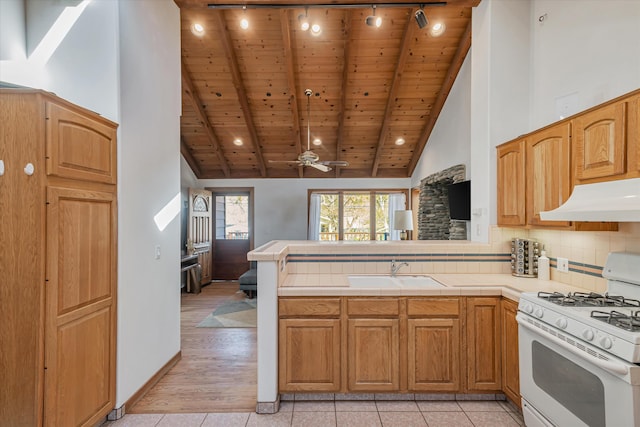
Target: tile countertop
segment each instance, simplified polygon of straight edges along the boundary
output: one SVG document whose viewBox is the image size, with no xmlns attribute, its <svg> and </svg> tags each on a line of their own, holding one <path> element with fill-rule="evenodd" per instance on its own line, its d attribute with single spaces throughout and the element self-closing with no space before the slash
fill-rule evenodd
<svg viewBox="0 0 640 427">
<path fill-rule="evenodd" d="M 587 290 L 558 282 L 518 277 L 507 274 L 430 274 L 429 276 L 444 285 L 444 287 L 427 289 L 418 287 L 384 288 L 349 287 L 347 274 L 291 274 L 287 276 L 283 284 L 278 290 L 278 296 L 406 296 L 410 295 L 421 296 L 445 296 L 449 295 L 478 296 L 501 295 L 518 302 L 521 292 L 556 291 L 566 293 Z M 410 276 L 414 276 L 398 274 L 397 277 Z M 365 276 L 360 273 L 356 276 Z"/>
</svg>

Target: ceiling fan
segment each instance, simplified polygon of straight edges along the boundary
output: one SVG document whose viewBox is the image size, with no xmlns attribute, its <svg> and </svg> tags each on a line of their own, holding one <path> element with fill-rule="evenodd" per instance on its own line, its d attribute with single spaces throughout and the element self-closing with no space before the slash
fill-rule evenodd
<svg viewBox="0 0 640 427">
<path fill-rule="evenodd" d="M 300 166 L 310 166 L 323 172 L 327 172 L 332 170 L 331 166 L 336 166 L 345 167 L 349 166 L 349 163 L 345 161 L 319 161 L 319 155 L 310 150 L 310 98 L 313 93 L 311 89 L 305 89 L 304 93 L 307 97 L 307 150 L 298 156 L 297 160 L 287 161 L 269 160 L 270 163 L 283 163 L 296 164 Z"/>
</svg>

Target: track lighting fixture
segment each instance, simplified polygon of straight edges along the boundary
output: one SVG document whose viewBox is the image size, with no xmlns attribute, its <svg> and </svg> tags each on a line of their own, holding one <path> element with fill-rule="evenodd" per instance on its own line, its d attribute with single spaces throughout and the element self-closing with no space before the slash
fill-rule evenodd
<svg viewBox="0 0 640 427">
<path fill-rule="evenodd" d="M 420 29 L 424 28 L 428 25 L 428 21 L 424 12 L 422 9 L 418 9 L 415 13 L 415 18 L 418 25 Z"/>
<path fill-rule="evenodd" d="M 305 13 L 298 16 L 298 20 L 300 23 L 300 27 L 302 31 L 306 31 L 310 29 L 310 24 L 308 18 L 308 9 L 309 8 L 305 7 Z"/>
<path fill-rule="evenodd" d="M 318 24 L 314 24 L 312 25 L 311 26 L 311 34 L 314 36 L 318 36 L 321 34 L 322 30 L 320 25 Z"/>
<path fill-rule="evenodd" d="M 370 26 L 374 26 L 378 28 L 382 25 L 382 21 L 381 17 L 376 17 L 376 5 L 372 5 L 373 14 L 366 17 L 365 21 L 366 25 Z"/>
<path fill-rule="evenodd" d="M 247 18 L 246 17 L 246 6 L 244 6 L 243 9 L 243 17 L 240 21 L 240 27 L 245 30 L 248 29 L 249 25 L 249 22 Z"/>
</svg>

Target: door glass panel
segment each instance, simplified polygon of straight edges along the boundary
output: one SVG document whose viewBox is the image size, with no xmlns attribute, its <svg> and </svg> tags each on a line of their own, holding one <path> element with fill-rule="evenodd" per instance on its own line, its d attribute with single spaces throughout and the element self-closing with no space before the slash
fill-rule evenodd
<svg viewBox="0 0 640 427">
<path fill-rule="evenodd" d="M 344 193 L 344 210 L 343 214 L 344 240 L 349 241 L 361 241 L 370 240 L 370 227 L 371 219 L 370 202 L 371 198 L 370 193 Z"/>
<path fill-rule="evenodd" d="M 339 240 L 339 194 L 322 194 L 320 197 L 320 231 L 319 235 L 321 240 L 330 241 L 334 241 Z"/>
<path fill-rule="evenodd" d="M 249 239 L 248 217 L 249 213 L 249 197 L 242 195 L 222 195 L 216 197 L 216 239 L 221 240 L 244 240 Z"/>
<path fill-rule="evenodd" d="M 537 341 L 532 341 L 532 367 L 533 379 L 536 385 L 590 427 L 605 427 L 605 407 L 604 386 L 599 378 L 592 373 Z"/>
</svg>

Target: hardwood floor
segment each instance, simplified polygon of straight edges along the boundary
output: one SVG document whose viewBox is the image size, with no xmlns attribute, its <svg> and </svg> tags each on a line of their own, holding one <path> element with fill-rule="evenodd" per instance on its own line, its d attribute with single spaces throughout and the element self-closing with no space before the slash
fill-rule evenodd
<svg viewBox="0 0 640 427">
<path fill-rule="evenodd" d="M 223 302 L 231 299 L 244 300 L 244 294 L 238 292 L 238 282 L 211 283 L 202 288 L 202 292 L 196 295 L 183 293 L 181 297 L 181 342 L 182 358 L 133 408 L 126 408 L 127 413 L 137 414 L 148 413 L 203 413 L 226 412 L 255 412 L 257 389 L 257 339 L 256 328 L 197 328 L 196 325 Z"/>
</svg>

